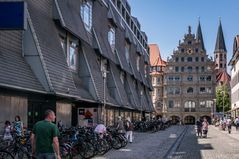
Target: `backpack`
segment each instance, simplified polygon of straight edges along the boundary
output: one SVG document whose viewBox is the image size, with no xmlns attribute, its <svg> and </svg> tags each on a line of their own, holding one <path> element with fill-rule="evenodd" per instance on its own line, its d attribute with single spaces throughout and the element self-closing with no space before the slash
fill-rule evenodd
<svg viewBox="0 0 239 159">
<path fill-rule="evenodd" d="M 129 121 L 126 121 L 125 125 L 126 131 L 132 131 L 134 127 L 133 125 L 132 122 Z M 127 124 L 129 124 L 127 125 Z M 129 126 L 128 125 L 129 125 Z"/>
</svg>

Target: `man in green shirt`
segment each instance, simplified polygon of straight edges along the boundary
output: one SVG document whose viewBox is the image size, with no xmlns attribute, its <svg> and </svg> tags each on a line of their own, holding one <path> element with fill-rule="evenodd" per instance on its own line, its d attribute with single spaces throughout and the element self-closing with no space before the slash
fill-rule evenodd
<svg viewBox="0 0 239 159">
<path fill-rule="evenodd" d="M 59 131 L 56 125 L 53 123 L 51 122 L 54 122 L 56 117 L 54 112 L 51 110 L 47 110 L 45 113 L 45 119 L 36 123 L 33 128 L 33 129 L 31 137 L 32 149 L 32 155 L 37 157 L 37 159 L 61 159 L 60 155 L 59 146 L 58 135 L 59 137 Z"/>
</svg>

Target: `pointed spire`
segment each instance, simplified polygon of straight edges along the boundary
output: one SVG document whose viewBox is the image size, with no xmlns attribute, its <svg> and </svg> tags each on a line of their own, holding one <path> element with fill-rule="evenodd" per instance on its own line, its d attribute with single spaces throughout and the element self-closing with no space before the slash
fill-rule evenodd
<svg viewBox="0 0 239 159">
<path fill-rule="evenodd" d="M 225 44 L 223 32 L 221 22 L 221 18 L 219 18 L 219 25 L 217 35 L 216 43 L 215 47 L 215 51 L 223 50 L 223 51 L 227 52 L 226 45 Z"/>
<path fill-rule="evenodd" d="M 202 33 L 200 22 L 200 18 L 199 16 L 198 28 L 197 29 L 196 40 L 200 42 L 200 45 L 204 52 L 205 50 L 206 52 L 204 45 L 204 43 Z"/>
</svg>

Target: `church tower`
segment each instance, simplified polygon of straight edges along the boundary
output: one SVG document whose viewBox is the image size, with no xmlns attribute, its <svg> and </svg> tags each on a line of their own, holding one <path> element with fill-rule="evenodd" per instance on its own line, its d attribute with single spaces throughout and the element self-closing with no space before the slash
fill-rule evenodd
<svg viewBox="0 0 239 159">
<path fill-rule="evenodd" d="M 221 21 L 220 19 L 219 24 L 217 35 L 216 43 L 214 52 L 215 64 L 216 67 L 215 68 L 218 72 L 225 71 L 227 71 L 227 51 L 225 43 L 224 38 L 221 22 Z"/>
<path fill-rule="evenodd" d="M 227 51 L 224 38 L 221 22 L 221 20 L 220 19 L 218 29 L 216 43 L 214 53 L 215 63 L 216 79 L 217 85 L 221 85 L 225 84 L 229 86 L 229 85 L 231 78 L 230 76 L 227 72 Z"/>
</svg>

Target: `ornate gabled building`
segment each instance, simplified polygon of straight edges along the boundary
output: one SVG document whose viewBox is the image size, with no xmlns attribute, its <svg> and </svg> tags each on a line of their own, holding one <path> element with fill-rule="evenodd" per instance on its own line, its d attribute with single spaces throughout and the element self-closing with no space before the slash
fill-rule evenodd
<svg viewBox="0 0 239 159">
<path fill-rule="evenodd" d="M 28 7 L 23 9 L 21 14 L 16 15 L 15 20 L 20 15 L 25 15 L 24 24 L 26 24 L 26 28 L 19 30 L 7 30 L 3 28 L 0 29 L 0 110 L 1 113 L 0 121 L 13 120 L 15 115 L 20 115 L 23 121 L 25 126 L 31 127 L 36 122 L 43 119 L 45 109 L 53 109 L 56 113 L 57 121 L 62 120 L 65 126 L 71 126 L 82 125 L 87 122 L 92 125 L 97 124 L 98 121 L 103 120 L 108 125 L 113 125 L 119 115 L 123 117 L 129 116 L 134 120 L 139 120 L 143 115 L 153 111 L 153 106 L 151 101 L 149 91 L 153 89 L 150 82 L 149 69 L 149 48 L 147 42 L 147 36 L 142 30 L 139 22 L 136 17 L 131 16 L 131 10 L 130 6 L 126 0 L 25 0 L 26 5 L 20 5 Z M 6 15 L 1 15 L 0 24 L 8 23 L 5 19 Z M 16 3 L 8 0 L 1 0 L 1 2 Z M 11 8 L 9 13 L 13 12 L 15 8 Z"/>
<path fill-rule="evenodd" d="M 164 86 L 164 115 L 169 118 L 176 122 L 181 121 L 186 124 L 194 124 L 196 119 L 203 117 L 210 119 L 212 110 L 214 106 L 216 79 L 214 68 L 215 67 L 213 59 L 208 57 L 204 45 L 201 27 L 200 22 L 199 23 L 196 36 L 191 33 L 191 27 L 189 26 L 187 35 L 185 34 L 183 41 L 179 43 L 177 49 L 173 52 L 172 57 L 168 59 L 166 69 L 165 67 Z"/>
<path fill-rule="evenodd" d="M 229 64 L 231 67 L 231 75 L 232 79 L 230 84 L 231 86 L 231 108 L 232 116 L 234 117 L 238 117 L 239 115 L 239 35 L 238 35 L 234 38 L 233 49 L 233 54 L 231 59 L 229 63 Z"/>
<path fill-rule="evenodd" d="M 216 79 L 217 85 L 227 85 L 228 88 L 230 88 L 230 82 L 231 78 L 229 74 L 227 72 L 227 51 L 224 38 L 222 26 L 221 21 L 219 21 L 219 25 L 217 35 L 216 43 L 214 53 L 215 65 L 216 75 Z"/>
<path fill-rule="evenodd" d="M 162 60 L 159 48 L 157 44 L 151 44 L 149 45 L 150 53 L 150 73 L 152 82 L 153 90 L 151 94 L 151 96 L 155 111 L 156 111 L 157 115 L 163 115 L 163 103 L 164 85 L 164 72 L 166 65 L 166 61 Z"/>
</svg>

